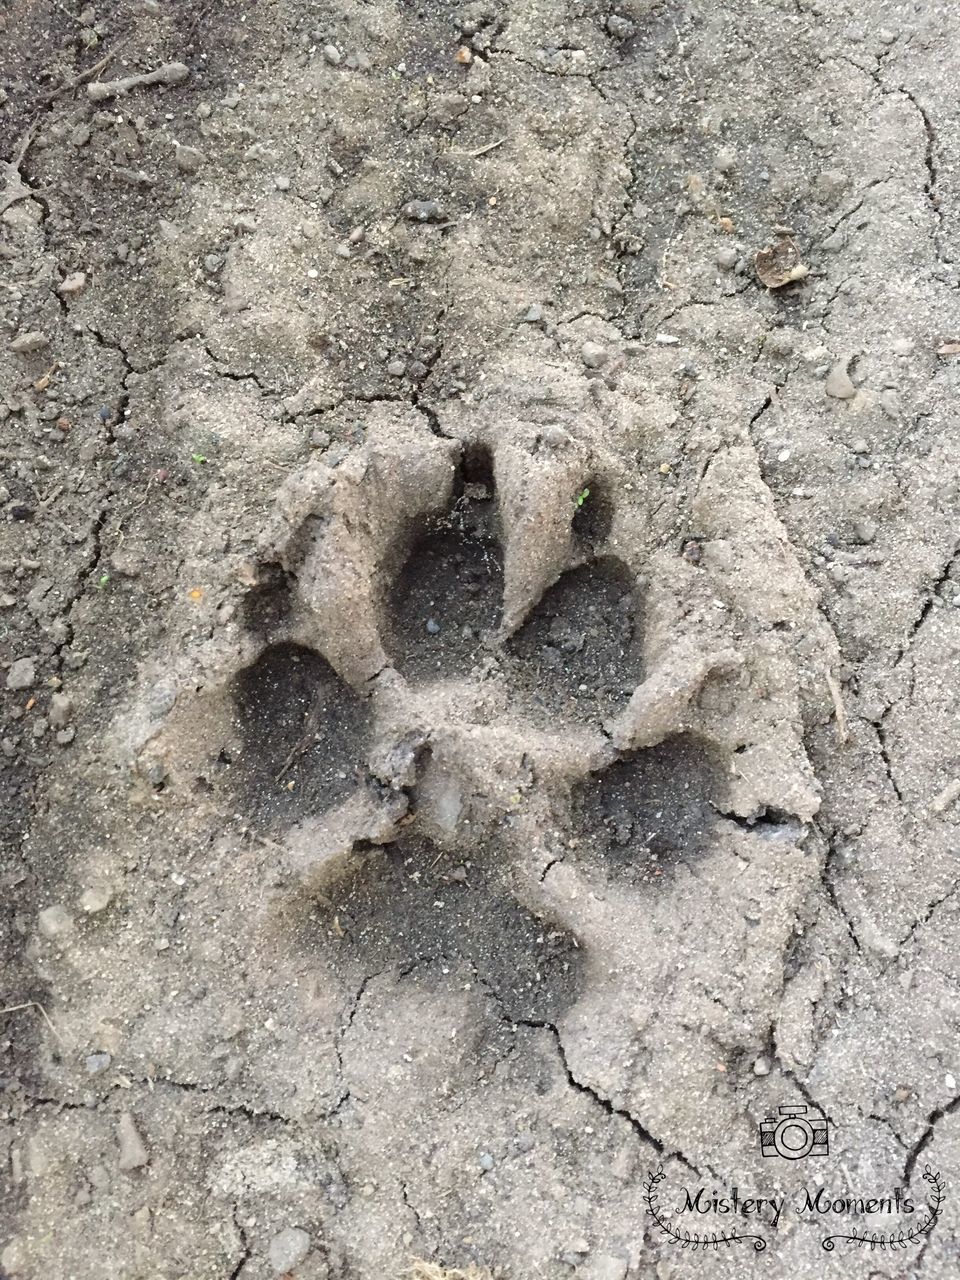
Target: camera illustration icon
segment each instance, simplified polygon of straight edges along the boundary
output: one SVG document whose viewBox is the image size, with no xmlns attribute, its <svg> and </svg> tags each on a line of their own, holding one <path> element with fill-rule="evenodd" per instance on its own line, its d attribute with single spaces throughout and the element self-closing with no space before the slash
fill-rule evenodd
<svg viewBox="0 0 960 1280">
<path fill-rule="evenodd" d="M 792 1161 L 810 1156 L 820 1156 L 829 1154 L 828 1137 L 828 1122 L 823 1114 L 805 1106 L 794 1105 L 779 1107 L 779 1118 L 768 1117 L 759 1124 L 761 1154 L 765 1157 L 781 1157 Z"/>
</svg>

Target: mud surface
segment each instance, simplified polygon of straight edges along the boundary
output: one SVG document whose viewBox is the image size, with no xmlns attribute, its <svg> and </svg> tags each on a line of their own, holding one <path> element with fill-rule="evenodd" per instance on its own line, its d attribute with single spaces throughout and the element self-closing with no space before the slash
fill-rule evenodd
<svg viewBox="0 0 960 1280">
<path fill-rule="evenodd" d="M 953 4 L 798 0 L 439 4 L 12 1 L 0 16 L 0 1233 L 2 1277 L 359 1280 L 405 1275 L 414 1261 L 521 1280 L 666 1280 L 756 1269 L 774 1278 L 955 1276 L 960 1228 L 958 824 L 960 820 L 957 370 L 960 366 L 960 41 Z M 760 1124 L 784 1105 L 826 1115 L 830 1149 L 797 1159 L 761 1155 Z M 705 1197 L 786 1197 L 783 1213 L 679 1212 L 701 1186 Z M 892 1210 L 796 1212 L 820 1188 L 828 1202 L 896 1199 Z"/>
</svg>

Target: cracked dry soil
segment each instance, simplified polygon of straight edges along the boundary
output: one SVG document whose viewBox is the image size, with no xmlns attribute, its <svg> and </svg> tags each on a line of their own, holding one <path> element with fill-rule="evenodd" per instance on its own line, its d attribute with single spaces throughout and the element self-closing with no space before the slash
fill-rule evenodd
<svg viewBox="0 0 960 1280">
<path fill-rule="evenodd" d="M 712 1276 L 946 1278 L 960 1269 L 960 908 L 957 835 L 960 820 L 957 346 L 960 335 L 960 40 L 953 3 L 820 0 L 427 3 L 11 0 L 0 15 L 0 698 L 0 1274 L 4 1280 L 321 1280 L 401 1277 L 419 1259 L 451 1275 L 594 1280 Z M 711 1196 L 913 1196 L 915 1215 L 699 1217 L 675 1212 L 699 1185 Z M 816 1108 L 829 1118 L 830 1153 L 797 1161 L 761 1157 L 757 1126 L 783 1104 Z M 809 272 L 781 290 L 762 287 L 752 260 L 787 227 Z M 899 1232 L 926 1220 L 932 1169 L 945 1185 L 935 1223 L 896 1249 L 826 1235 Z M 650 1215 L 650 1177 L 663 1167 L 658 1199 L 673 1230 L 725 1235 L 714 1249 L 685 1248 Z"/>
</svg>

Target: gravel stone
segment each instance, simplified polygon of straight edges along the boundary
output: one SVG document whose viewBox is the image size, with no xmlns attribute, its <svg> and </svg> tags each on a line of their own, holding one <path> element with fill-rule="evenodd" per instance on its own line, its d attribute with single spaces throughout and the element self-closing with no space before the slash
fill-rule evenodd
<svg viewBox="0 0 960 1280">
<path fill-rule="evenodd" d="M 403 217 L 409 221 L 425 223 L 442 221 L 444 217 L 443 209 L 439 201 L 432 199 L 424 200 L 416 199 L 408 202 L 404 205 L 402 211 Z"/>
<path fill-rule="evenodd" d="M 45 348 L 49 345 L 49 339 L 42 331 L 32 330 L 20 334 L 9 343 L 10 347 L 16 354 L 29 354 Z"/>
<path fill-rule="evenodd" d="M 149 1164 L 149 1155 L 131 1113 L 126 1111 L 120 1114 L 118 1125 L 118 1136 L 119 1152 L 118 1165 L 121 1171 L 128 1172 Z"/>
<path fill-rule="evenodd" d="M 78 294 L 84 289 L 87 281 L 87 274 L 81 270 L 67 275 L 58 287 L 57 292 L 65 296 L 70 296 Z"/>
<path fill-rule="evenodd" d="M 856 394 L 856 388 L 848 374 L 849 358 L 838 362 L 831 368 L 825 383 L 825 393 L 831 397 L 844 400 L 853 398 Z"/>
<path fill-rule="evenodd" d="M 175 156 L 177 167 L 181 172 L 190 175 L 196 174 L 204 161 L 205 157 L 201 151 L 194 147 L 177 145 Z"/>
<path fill-rule="evenodd" d="M 630 19 L 617 15 L 612 15 L 607 18 L 606 26 L 610 35 L 619 40 L 626 40 L 635 34 L 636 28 L 635 23 Z"/>
<path fill-rule="evenodd" d="M 58 692 L 51 695 L 48 717 L 51 725 L 55 728 L 64 728 L 70 721 L 73 710 L 73 702 L 69 695 Z"/>
<path fill-rule="evenodd" d="M 34 660 L 30 658 L 23 658 L 14 662 L 10 667 L 7 674 L 6 683 L 7 689 L 11 691 L 20 691 L 28 689 L 34 685 L 36 678 L 36 668 Z"/>
<path fill-rule="evenodd" d="M 112 895 L 109 889 L 92 887 L 84 890 L 81 896 L 79 905 L 82 911 L 88 914 L 95 914 L 105 910 L 112 900 Z"/>
<path fill-rule="evenodd" d="M 875 540 L 879 529 L 877 522 L 873 519 L 865 518 L 856 521 L 853 526 L 853 539 L 857 544 L 864 545 L 872 544 Z"/>
<path fill-rule="evenodd" d="M 305 1230 L 295 1227 L 287 1227 L 275 1235 L 271 1240 L 268 1247 L 268 1258 L 277 1275 L 287 1273 L 304 1261 L 310 1251 L 311 1237 Z"/>
<path fill-rule="evenodd" d="M 588 341 L 581 347 L 581 357 L 585 366 L 592 369 L 598 369 L 609 360 L 609 352 L 603 347 L 593 342 Z"/>
<path fill-rule="evenodd" d="M 74 926 L 73 918 L 69 911 L 61 904 L 55 904 L 39 912 L 38 919 L 39 930 L 43 937 L 52 940 L 63 937 L 71 932 Z"/>
</svg>

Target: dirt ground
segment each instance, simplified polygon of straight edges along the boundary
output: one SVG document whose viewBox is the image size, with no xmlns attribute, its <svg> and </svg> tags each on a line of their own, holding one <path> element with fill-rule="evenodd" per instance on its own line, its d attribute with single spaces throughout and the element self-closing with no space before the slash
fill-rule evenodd
<svg viewBox="0 0 960 1280">
<path fill-rule="evenodd" d="M 415 5 L 402 0 L 7 0 L 0 19 L 0 1269 L 3 1280 L 393 1280 L 407 1274 L 558 1280 L 956 1276 L 960 1271 L 960 613 L 958 375 L 960 352 L 960 32 L 951 0 L 500 0 Z M 811 1152 L 760 1145 L 788 1106 L 827 1120 Z"/>
</svg>

